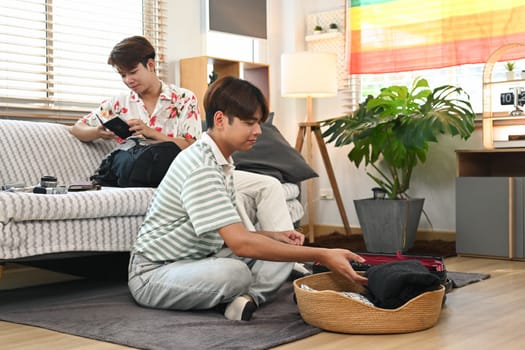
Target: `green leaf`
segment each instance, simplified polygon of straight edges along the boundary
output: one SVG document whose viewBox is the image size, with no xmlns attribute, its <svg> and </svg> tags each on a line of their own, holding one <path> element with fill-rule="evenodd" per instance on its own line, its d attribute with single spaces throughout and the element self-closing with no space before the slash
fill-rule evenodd
<svg viewBox="0 0 525 350">
<path fill-rule="evenodd" d="M 337 147 L 352 145 L 347 158 L 357 166 L 364 164 L 372 167 L 375 173 L 366 172 L 378 185 L 387 191 L 388 198 L 399 198 L 406 197 L 414 167 L 426 161 L 430 143 L 438 142 L 439 135 L 447 134 L 453 136 L 457 135 L 466 140 L 473 134 L 475 116 L 467 94 L 459 87 L 448 85 L 440 86 L 432 90 L 425 78 L 416 78 L 410 87 L 395 85 L 382 88 L 377 96 L 368 96 L 353 114 L 326 120 L 320 123 L 324 129 L 323 136 L 328 143 L 333 143 Z"/>
</svg>

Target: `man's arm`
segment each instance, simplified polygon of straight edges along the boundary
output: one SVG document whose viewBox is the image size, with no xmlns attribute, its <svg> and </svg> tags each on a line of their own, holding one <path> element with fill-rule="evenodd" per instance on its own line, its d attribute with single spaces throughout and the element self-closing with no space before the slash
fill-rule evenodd
<svg viewBox="0 0 525 350">
<path fill-rule="evenodd" d="M 174 137 L 168 136 L 146 125 L 142 120 L 138 119 L 131 119 L 127 121 L 127 122 L 130 127 L 130 131 L 132 131 L 135 136 L 141 135 L 149 139 L 160 141 L 170 141 L 175 143 L 181 150 L 186 148 L 194 142 L 194 139 L 186 138 L 179 136 Z"/>
<path fill-rule="evenodd" d="M 218 231 L 225 242 L 235 255 L 242 257 L 247 257 L 256 259 L 273 261 L 302 262 L 312 262 L 317 261 L 328 267 L 329 269 L 342 275 L 351 280 L 365 284 L 367 279 L 354 271 L 349 262 L 351 260 L 364 263 L 364 259 L 358 255 L 346 249 L 334 249 L 310 247 L 288 244 L 272 239 L 264 235 L 251 233 L 245 229 L 241 223 L 235 223 L 221 228 Z"/>
<path fill-rule="evenodd" d="M 150 139 L 158 141 L 168 141 L 176 143 L 179 148 L 185 149 L 195 141 L 192 139 L 188 139 L 181 137 L 172 137 L 162 134 L 162 133 L 147 126 L 140 119 L 132 119 L 127 122 L 135 136 L 141 135 Z M 113 139 L 116 137 L 114 133 L 104 128 L 102 125 L 98 126 L 90 126 L 82 122 L 78 122 L 72 126 L 70 130 L 73 135 L 83 142 L 90 142 L 99 138 L 108 139 Z"/>
<path fill-rule="evenodd" d="M 90 126 L 86 124 L 81 122 L 77 122 L 77 123 L 73 125 L 70 129 L 70 131 L 75 137 L 84 142 L 90 142 L 95 140 L 99 138 L 108 139 L 113 139 L 116 137 L 114 133 L 106 129 L 102 125 L 98 126 Z"/>
<path fill-rule="evenodd" d="M 277 232 L 269 231 L 257 231 L 254 233 L 261 234 L 275 240 L 290 244 L 299 245 L 303 245 L 304 241 L 304 235 L 298 231 L 292 230 L 288 230 L 286 231 L 281 231 Z"/>
</svg>

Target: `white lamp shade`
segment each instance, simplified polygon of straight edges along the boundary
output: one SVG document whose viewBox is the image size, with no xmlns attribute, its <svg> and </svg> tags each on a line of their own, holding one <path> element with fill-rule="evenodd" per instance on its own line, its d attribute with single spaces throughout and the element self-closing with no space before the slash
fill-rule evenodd
<svg viewBox="0 0 525 350">
<path fill-rule="evenodd" d="M 337 95 L 337 54 L 320 52 L 298 52 L 285 54 L 281 55 L 281 94 L 285 97 L 325 97 Z"/>
</svg>

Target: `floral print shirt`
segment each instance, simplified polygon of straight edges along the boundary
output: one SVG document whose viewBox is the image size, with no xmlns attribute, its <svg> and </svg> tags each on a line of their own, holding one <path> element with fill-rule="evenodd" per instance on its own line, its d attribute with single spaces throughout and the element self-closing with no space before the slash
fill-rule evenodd
<svg viewBox="0 0 525 350">
<path fill-rule="evenodd" d="M 170 137 L 181 137 L 197 139 L 200 138 L 202 131 L 200 115 L 198 111 L 198 104 L 196 96 L 189 90 L 161 82 L 162 86 L 159 98 L 152 114 L 149 115 L 142 100 L 134 91 L 107 99 L 102 102 L 98 108 L 80 119 L 77 123 L 84 123 L 90 126 L 99 126 L 100 122 L 97 117 L 97 113 L 102 120 L 108 120 L 116 116 L 118 116 L 124 120 L 135 119 L 140 119 L 148 126 Z"/>
</svg>

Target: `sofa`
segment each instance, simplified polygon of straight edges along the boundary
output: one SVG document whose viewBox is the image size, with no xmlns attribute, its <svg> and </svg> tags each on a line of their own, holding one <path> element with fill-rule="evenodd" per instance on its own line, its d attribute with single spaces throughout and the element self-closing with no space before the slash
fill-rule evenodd
<svg viewBox="0 0 525 350">
<path fill-rule="evenodd" d="M 64 255 L 86 254 L 98 252 L 129 252 L 155 189 L 151 188 L 117 188 L 103 187 L 102 189 L 61 194 L 37 194 L 26 192 L 0 191 L 0 263 L 40 259 L 57 254 Z M 100 140 L 90 143 L 81 142 L 72 136 L 67 125 L 47 122 L 0 119 L 0 186 L 12 183 L 22 183 L 28 186 L 37 185 L 43 175 L 56 175 L 59 184 L 66 185 L 81 181 L 86 182 L 97 168 L 104 156 L 117 145 L 114 141 Z M 298 222 L 304 213 L 299 197 L 299 184 L 285 182 L 283 176 L 279 175 L 283 183 L 292 220 Z M 259 173 L 264 173 L 258 161 L 254 158 L 254 166 Z M 265 140 L 271 145 L 284 142 L 281 135 L 279 142 Z M 245 171 L 250 169 L 250 163 L 243 159 Z M 271 169 L 271 163 L 268 167 L 270 174 L 276 175 L 276 169 Z M 262 152 L 263 157 L 271 157 L 272 152 Z M 265 137 L 273 137 L 269 131 Z M 291 152 L 289 145 L 286 152 Z M 305 176 L 314 176 L 310 173 Z"/>
</svg>

